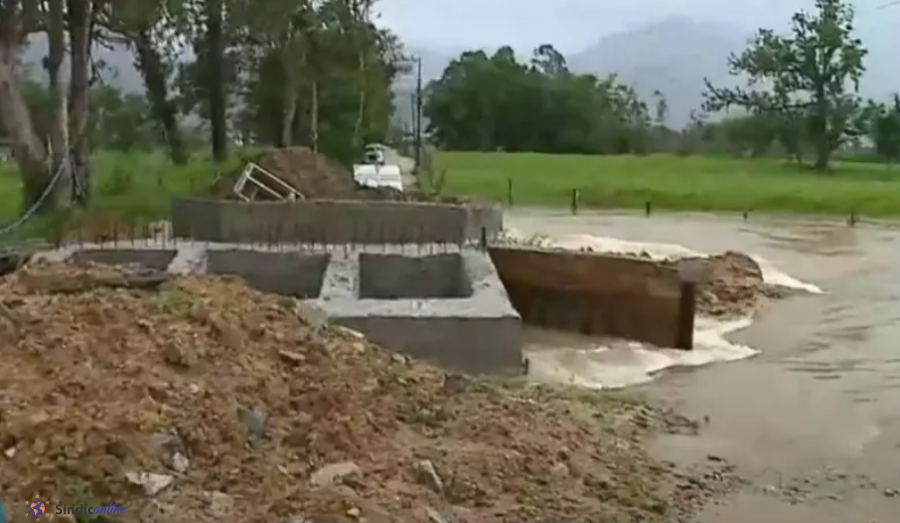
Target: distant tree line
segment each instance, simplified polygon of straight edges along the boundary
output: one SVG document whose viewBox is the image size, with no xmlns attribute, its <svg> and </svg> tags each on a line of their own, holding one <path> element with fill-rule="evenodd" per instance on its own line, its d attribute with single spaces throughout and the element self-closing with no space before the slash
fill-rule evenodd
<svg viewBox="0 0 900 523">
<path fill-rule="evenodd" d="M 710 153 L 757 157 L 777 154 L 826 172 L 835 153 L 894 162 L 900 159 L 900 97 L 889 101 L 863 101 L 857 92 L 867 51 L 854 33 L 852 5 L 844 0 L 816 0 L 814 10 L 793 15 L 790 34 L 782 35 L 761 28 L 744 52 L 729 57 L 731 75 L 750 78 L 746 88 L 720 88 L 707 82 L 704 106 L 685 129 L 674 130 L 665 126 L 668 107 L 663 93 L 656 92 L 653 100 L 640 100 L 633 87 L 623 84 L 614 76 L 600 77 L 569 72 L 564 56 L 550 45 L 537 47 L 529 63 L 519 63 L 510 47 L 502 48 L 490 57 L 482 51 L 466 51 L 448 65 L 441 78 L 429 84 L 423 112 L 429 121 L 432 138 L 439 147 L 464 150 L 602 154 L 669 152 L 681 154 Z"/>
</svg>

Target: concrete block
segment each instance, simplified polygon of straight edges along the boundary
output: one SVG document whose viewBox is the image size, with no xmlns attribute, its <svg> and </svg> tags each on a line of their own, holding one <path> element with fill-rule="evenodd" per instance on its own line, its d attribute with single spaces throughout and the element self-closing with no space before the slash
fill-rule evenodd
<svg viewBox="0 0 900 523">
<path fill-rule="evenodd" d="M 313 200 L 293 202 L 243 202 L 179 198 L 174 200 L 172 208 L 172 230 L 175 237 L 217 242 L 280 242 L 344 244 L 414 244 L 447 243 L 461 244 L 479 239 L 483 228 L 490 238 L 503 230 L 502 207 L 490 202 L 471 202 L 459 204 L 420 202 Z"/>
<path fill-rule="evenodd" d="M 521 318 L 511 304 L 487 254 L 467 249 L 451 253 L 392 255 L 352 252 L 341 260 L 333 259 L 326 274 L 322 295 L 316 302 L 333 322 L 362 332 L 377 343 L 452 370 L 470 373 L 520 372 L 521 364 Z M 384 280 L 363 284 L 363 280 L 378 277 Z M 399 296 L 396 300 L 371 295 Z"/>
</svg>

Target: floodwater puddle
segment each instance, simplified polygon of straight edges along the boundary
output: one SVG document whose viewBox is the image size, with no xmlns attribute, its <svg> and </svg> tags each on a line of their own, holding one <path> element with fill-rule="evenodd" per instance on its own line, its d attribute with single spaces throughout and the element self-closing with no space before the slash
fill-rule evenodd
<svg viewBox="0 0 900 523">
<path fill-rule="evenodd" d="M 700 523 L 739 523 L 764 520 L 777 523 L 866 522 L 895 522 L 900 506 L 900 376 L 900 359 L 896 348 L 900 333 L 900 266 L 895 261 L 900 235 L 897 228 L 781 218 L 738 218 L 697 214 L 655 215 L 651 217 L 614 213 L 584 213 L 577 216 L 548 211 L 513 211 L 506 221 L 524 236 L 544 235 L 561 247 L 623 252 L 643 251 L 658 259 L 730 251 L 747 253 L 759 264 L 766 282 L 802 291 L 780 300 L 771 300 L 754 318 L 728 323 L 702 318 L 696 324 L 695 351 L 661 350 L 619 340 L 600 340 L 537 330 L 529 331 L 527 351 L 534 380 L 561 381 L 594 388 L 636 385 L 636 390 L 666 402 L 687 415 L 709 421 L 698 436 L 666 436 L 657 441 L 654 450 L 670 461 L 701 461 L 714 454 L 735 463 L 754 485 L 697 516 Z M 663 372 L 671 367 L 698 367 L 687 372 Z"/>
</svg>

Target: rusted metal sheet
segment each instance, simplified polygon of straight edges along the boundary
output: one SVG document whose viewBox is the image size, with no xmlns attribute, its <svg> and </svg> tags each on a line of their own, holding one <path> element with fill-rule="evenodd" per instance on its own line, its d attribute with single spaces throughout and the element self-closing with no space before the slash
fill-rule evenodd
<svg viewBox="0 0 900 523">
<path fill-rule="evenodd" d="M 611 336 L 645 342 L 664 347 L 692 348 L 694 304 L 693 294 L 673 268 L 648 260 L 632 259 L 592 253 L 561 252 L 523 248 L 497 247 L 490 249 L 490 254 L 511 301 L 527 323 L 590 335 Z"/>
</svg>

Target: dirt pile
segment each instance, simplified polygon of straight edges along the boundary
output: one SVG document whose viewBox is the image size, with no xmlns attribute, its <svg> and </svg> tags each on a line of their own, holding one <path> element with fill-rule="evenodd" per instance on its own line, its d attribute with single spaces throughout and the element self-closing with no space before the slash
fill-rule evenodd
<svg viewBox="0 0 900 523">
<path fill-rule="evenodd" d="M 742 317 L 754 313 L 766 297 L 778 297 L 782 293 L 764 282 L 762 272 L 759 266 L 751 257 L 739 252 L 730 251 L 700 259 L 709 272 L 709 280 L 699 287 L 697 298 L 697 312 L 704 315 L 719 317 Z"/>
<path fill-rule="evenodd" d="M 642 438 L 655 430 L 692 427 L 682 419 L 609 396 L 563 394 L 559 391 L 473 381 L 373 346 L 355 332 L 320 324 L 293 300 L 258 294 L 235 279 L 177 278 L 120 268 L 32 263 L 0 280 L 0 349 L 5 371 L 0 376 L 0 487 L 6 507 L 21 507 L 37 493 L 49 504 L 125 505 L 128 513 L 111 517 L 112 521 L 152 523 L 305 521 L 400 521 L 516 522 L 529 521 L 673 521 L 719 489 L 729 470 L 687 474 L 653 461 L 641 448 Z"/>
<path fill-rule="evenodd" d="M 222 198 L 234 198 L 232 187 L 241 174 L 247 162 L 253 162 L 294 188 L 308 199 L 337 199 L 403 201 L 424 201 L 429 199 L 425 195 L 412 191 L 399 191 L 389 188 L 372 188 L 360 187 L 355 183 L 352 173 L 340 165 L 305 147 L 292 147 L 279 149 L 267 149 L 255 155 L 243 159 L 239 169 L 220 178 L 213 187 L 213 195 Z"/>
</svg>

